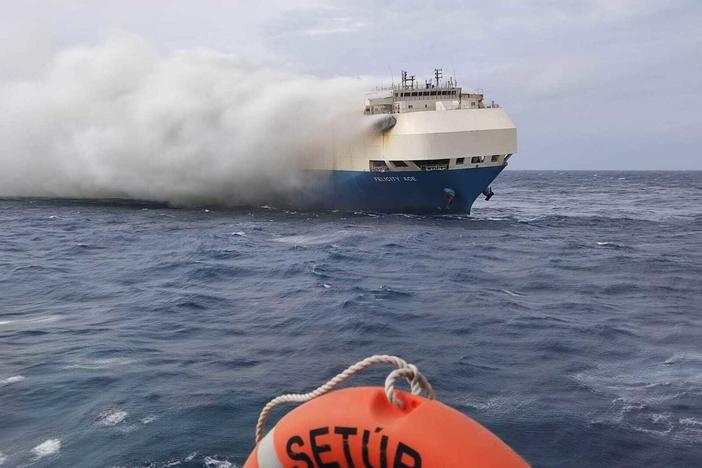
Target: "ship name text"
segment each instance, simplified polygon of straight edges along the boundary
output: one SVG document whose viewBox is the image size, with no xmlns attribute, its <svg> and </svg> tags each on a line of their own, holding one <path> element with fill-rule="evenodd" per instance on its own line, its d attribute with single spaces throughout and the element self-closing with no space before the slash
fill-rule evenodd
<svg viewBox="0 0 702 468">
<path fill-rule="evenodd" d="M 406 177 L 392 176 L 381 177 L 375 176 L 377 177 L 373 177 L 374 181 L 379 182 L 415 182 L 417 181 L 415 177 L 413 176 L 404 176 Z"/>
</svg>

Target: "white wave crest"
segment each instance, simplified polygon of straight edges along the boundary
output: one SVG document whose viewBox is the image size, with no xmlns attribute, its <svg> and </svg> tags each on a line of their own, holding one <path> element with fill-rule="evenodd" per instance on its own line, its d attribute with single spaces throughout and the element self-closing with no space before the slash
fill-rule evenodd
<svg viewBox="0 0 702 468">
<path fill-rule="evenodd" d="M 74 361 L 71 363 L 63 367 L 66 369 L 82 369 L 95 370 L 104 369 L 131 364 L 135 360 L 127 358 L 106 358 L 102 359 L 98 359 L 92 360 L 82 359 Z"/>
<path fill-rule="evenodd" d="M 226 460 L 219 460 L 213 457 L 206 456 L 203 461 L 207 468 L 238 468 L 234 464 Z"/>
<path fill-rule="evenodd" d="M 697 426 L 702 427 L 702 420 L 700 420 L 690 417 L 686 418 L 681 418 L 679 421 L 681 424 L 691 426 Z"/>
<path fill-rule="evenodd" d="M 676 353 L 664 361 L 664 364 L 668 365 L 679 364 L 684 364 L 697 365 L 702 364 L 702 353 L 682 352 L 684 353 Z"/>
<path fill-rule="evenodd" d="M 31 450 L 37 460 L 55 454 L 59 452 L 61 447 L 61 439 L 49 439 L 44 442 L 38 445 Z"/>
<path fill-rule="evenodd" d="M 129 414 L 125 411 L 117 409 L 112 409 L 104 412 L 99 415 L 96 424 L 100 426 L 109 427 L 114 426 L 124 421 Z"/>
<path fill-rule="evenodd" d="M 308 246 L 327 244 L 338 242 L 351 236 L 364 234 L 364 231 L 359 231 L 339 230 L 332 232 L 326 232 L 315 234 L 307 234 L 280 237 L 272 239 L 276 242 L 297 245 L 310 245 Z"/>
<path fill-rule="evenodd" d="M 621 248 L 625 248 L 625 246 L 624 245 L 613 242 L 605 241 L 599 241 L 595 243 L 597 246 L 604 247 Z"/>
<path fill-rule="evenodd" d="M 0 386 L 3 386 L 12 384 L 24 381 L 25 377 L 21 375 L 16 375 L 18 376 L 13 376 L 0 380 Z"/>
<path fill-rule="evenodd" d="M 679 417 L 669 410 L 676 402 L 690 392 L 698 394 L 702 379 L 698 371 L 697 355 L 680 353 L 654 366 L 649 363 L 631 363 L 626 366 L 618 365 L 600 365 L 595 368 L 573 375 L 575 381 L 597 393 L 612 397 L 611 404 L 607 409 L 593 411 L 593 422 L 615 425 L 658 437 L 674 439 L 682 444 L 694 444 L 702 440 L 702 427 L 698 426 L 694 418 Z"/>
<path fill-rule="evenodd" d="M 514 291 L 511 291 L 507 289 L 502 289 L 500 290 L 508 295 L 515 297 L 523 297 L 524 295 L 523 293 L 519 293 Z"/>
<path fill-rule="evenodd" d="M 47 315 L 49 316 L 44 316 L 28 318 L 14 320 L 10 320 L 0 321 L 0 326 L 7 325 L 19 326 L 39 324 L 48 323 L 52 323 L 58 321 L 62 317 L 55 315 Z"/>
</svg>

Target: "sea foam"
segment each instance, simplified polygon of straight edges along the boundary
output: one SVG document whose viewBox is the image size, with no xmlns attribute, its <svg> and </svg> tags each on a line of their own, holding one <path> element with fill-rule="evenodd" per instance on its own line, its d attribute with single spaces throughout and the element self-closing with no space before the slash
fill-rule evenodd
<svg viewBox="0 0 702 468">
<path fill-rule="evenodd" d="M 129 414 L 125 411 L 117 409 L 111 409 L 100 414 L 98 420 L 96 424 L 100 426 L 109 427 L 114 426 L 124 421 Z"/>
<path fill-rule="evenodd" d="M 44 442 L 38 445 L 31 450 L 37 460 L 58 453 L 61 447 L 61 439 L 49 439 Z"/>
<path fill-rule="evenodd" d="M 236 466 L 230 462 L 225 460 L 219 460 L 213 457 L 208 456 L 204 458 L 204 463 L 207 468 L 236 468 Z"/>
<path fill-rule="evenodd" d="M 16 375 L 18 376 L 12 376 L 2 380 L 0 380 L 0 386 L 3 386 L 12 384 L 24 381 L 25 377 L 21 375 Z"/>
</svg>

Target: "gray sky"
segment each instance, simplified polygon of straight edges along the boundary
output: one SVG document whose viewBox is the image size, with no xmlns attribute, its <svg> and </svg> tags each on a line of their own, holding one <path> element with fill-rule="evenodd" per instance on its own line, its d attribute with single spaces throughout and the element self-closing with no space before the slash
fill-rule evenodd
<svg viewBox="0 0 702 468">
<path fill-rule="evenodd" d="M 702 3 L 698 0 L 615 0 L 453 1 L 388 1 L 350 0 L 330 2 L 308 0 L 242 1 L 206 0 L 37 0 L 3 1 L 0 23 L 0 78 L 26 78 L 42 68 L 54 50 L 77 44 L 98 42 L 113 32 L 133 32 L 148 39 L 164 50 L 180 48 L 209 48 L 247 58 L 263 64 L 323 76 L 376 76 L 383 80 L 405 68 L 420 78 L 429 77 L 435 65 L 455 74 L 463 86 L 478 87 L 508 110 L 518 127 L 520 150 L 511 167 L 522 169 L 702 169 L 702 25 Z"/>
</svg>

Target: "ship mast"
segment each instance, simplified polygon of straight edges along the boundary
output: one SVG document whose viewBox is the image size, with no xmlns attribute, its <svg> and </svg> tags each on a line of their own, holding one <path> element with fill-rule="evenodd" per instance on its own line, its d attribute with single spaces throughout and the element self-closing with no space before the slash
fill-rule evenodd
<svg viewBox="0 0 702 468">
<path fill-rule="evenodd" d="M 408 72 L 403 70 L 402 72 L 401 70 L 402 76 L 402 88 L 405 89 L 411 88 L 412 89 L 414 88 L 415 76 L 416 75 L 408 75 Z"/>
<path fill-rule="evenodd" d="M 436 87 L 439 87 L 440 85 L 440 80 L 443 76 L 443 72 L 442 68 L 435 68 L 434 70 L 434 74 L 436 83 Z"/>
</svg>

